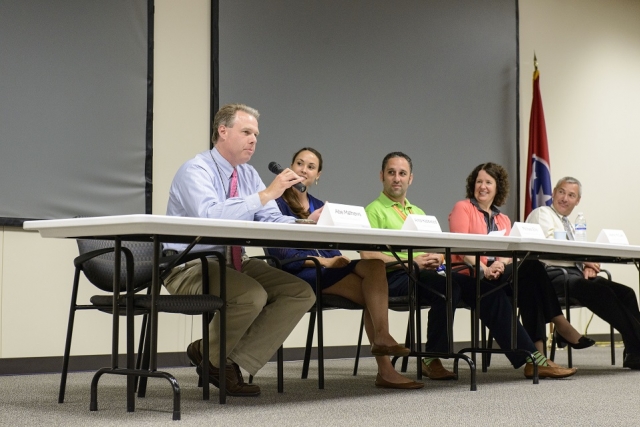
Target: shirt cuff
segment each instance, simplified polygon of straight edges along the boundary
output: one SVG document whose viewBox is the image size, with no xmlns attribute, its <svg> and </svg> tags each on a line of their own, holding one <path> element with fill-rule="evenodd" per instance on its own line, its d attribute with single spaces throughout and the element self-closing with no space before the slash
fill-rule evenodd
<svg viewBox="0 0 640 427">
<path fill-rule="evenodd" d="M 254 193 L 246 197 L 245 200 L 247 204 L 248 210 L 255 213 L 256 212 L 263 207 L 260 201 L 260 197 L 258 193 Z"/>
</svg>

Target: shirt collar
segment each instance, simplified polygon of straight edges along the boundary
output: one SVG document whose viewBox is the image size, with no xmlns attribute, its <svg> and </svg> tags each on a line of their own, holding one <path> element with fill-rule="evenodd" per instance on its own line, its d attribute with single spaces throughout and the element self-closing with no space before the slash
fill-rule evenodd
<svg viewBox="0 0 640 427">
<path fill-rule="evenodd" d="M 214 169 L 215 167 L 219 168 L 221 174 L 228 179 L 230 179 L 233 172 L 233 167 L 219 152 L 215 146 L 210 152 L 212 157 L 214 160 Z"/>
<path fill-rule="evenodd" d="M 553 206 L 554 205 L 550 205 L 551 210 L 562 220 L 562 219 L 567 218 L 567 217 L 559 213 Z"/>
<path fill-rule="evenodd" d="M 482 209 L 475 198 L 470 198 L 470 202 L 480 211 L 485 214 L 487 214 L 487 212 Z M 498 215 L 502 212 L 496 206 L 492 204 L 490 208 L 491 211 L 493 215 L 494 216 Z"/>
<path fill-rule="evenodd" d="M 392 200 L 386 195 L 382 192 L 381 191 L 380 195 L 377 200 L 386 208 L 389 208 L 395 205 L 400 207 L 402 209 L 414 208 L 414 205 L 411 204 L 407 198 L 405 198 L 405 202 L 404 206 L 398 202 Z"/>
</svg>

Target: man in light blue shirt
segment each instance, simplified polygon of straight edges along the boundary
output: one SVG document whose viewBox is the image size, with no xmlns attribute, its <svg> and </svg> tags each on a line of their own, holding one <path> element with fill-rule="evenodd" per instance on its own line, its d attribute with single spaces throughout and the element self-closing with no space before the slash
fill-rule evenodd
<svg viewBox="0 0 640 427">
<path fill-rule="evenodd" d="M 258 111 L 243 104 L 231 104 L 221 107 L 214 119 L 214 149 L 199 154 L 181 166 L 175 176 L 171 186 L 166 215 L 176 216 L 293 223 L 295 218 L 282 215 L 275 202 L 285 190 L 304 179 L 288 169 L 281 172 L 267 188 L 255 169 L 247 163 L 255 152 L 258 133 Z M 242 261 L 237 261 L 238 271 L 228 262 L 226 274 L 227 282 L 226 391 L 231 396 L 254 396 L 260 393 L 258 385 L 244 383 L 239 365 L 253 376 L 269 360 L 315 301 L 313 290 L 306 282 L 294 276 L 269 266 L 263 261 L 248 259 L 243 252 Z M 164 282 L 166 287 L 171 294 L 202 294 L 202 274 L 200 261 L 195 261 L 174 268 Z M 210 325 L 210 382 L 219 388 L 219 356 L 218 315 Z M 202 339 L 188 345 L 187 354 L 200 376 L 202 368 Z M 219 296 L 218 261 L 213 259 L 209 261 L 210 293 Z M 193 250 L 228 250 L 223 246 L 197 245 Z M 187 245 L 170 244 L 164 247 L 165 252 L 169 250 L 180 251 Z"/>
</svg>

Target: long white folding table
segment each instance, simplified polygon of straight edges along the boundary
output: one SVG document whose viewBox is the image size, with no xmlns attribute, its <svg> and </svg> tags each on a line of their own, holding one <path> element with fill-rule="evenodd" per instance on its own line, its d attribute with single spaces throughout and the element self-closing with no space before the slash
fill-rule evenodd
<svg viewBox="0 0 640 427">
<path fill-rule="evenodd" d="M 506 251 L 501 256 L 511 256 L 514 261 L 513 284 L 513 301 L 517 301 L 518 293 L 518 268 L 520 263 L 526 259 L 555 260 L 578 262 L 592 262 L 626 264 L 634 264 L 640 273 L 640 246 L 632 245 L 622 245 L 606 243 L 572 241 L 566 240 L 542 239 L 523 237 L 507 237 L 509 243 Z M 472 348 L 460 350 L 464 352 L 474 351 L 483 352 L 493 352 L 493 350 L 478 349 L 477 333 L 473 333 L 478 327 L 477 315 L 474 321 L 474 331 L 472 331 Z M 513 312 L 511 346 L 512 350 L 517 341 L 515 324 L 517 320 L 517 311 L 516 304 L 513 304 Z M 478 287 L 477 294 L 478 299 L 476 312 L 479 312 L 479 298 L 481 298 L 479 287 L 480 278 L 477 278 Z M 469 253 L 469 255 L 476 255 L 476 265 L 479 261 L 479 252 Z M 494 251 L 494 255 L 501 254 Z"/>
<path fill-rule="evenodd" d="M 495 253 L 507 251 L 514 239 L 505 237 L 444 233 L 430 233 L 414 231 L 333 227 L 311 225 L 256 222 L 177 217 L 158 215 L 123 215 L 117 216 L 31 221 L 24 222 L 24 229 L 38 231 L 42 237 L 55 238 L 112 239 L 118 247 L 121 241 L 153 241 L 158 254 L 161 243 L 192 243 L 196 238 L 199 244 L 234 245 L 265 247 L 290 247 L 320 249 L 337 249 L 398 252 L 407 250 L 411 258 L 413 251 L 424 250 L 445 252 L 447 265 L 451 265 L 451 253 Z M 151 347 L 150 371 L 157 371 L 157 311 L 155 307 L 155 298 L 159 291 L 159 266 L 155 264 L 152 289 L 151 335 L 150 339 Z M 447 321 L 449 334 L 449 349 L 451 353 L 453 340 L 452 333 L 453 312 L 451 306 L 451 293 L 449 289 L 446 296 L 449 309 Z M 412 330 L 412 355 L 419 355 L 421 349 L 415 345 L 414 325 L 415 297 L 410 299 L 410 311 Z M 134 411 L 133 392 L 128 386 L 128 411 Z M 472 370 L 472 390 L 475 390 L 475 367 L 471 361 L 467 360 Z M 118 328 L 118 316 L 114 314 L 113 325 L 115 335 Z M 449 268 L 447 272 L 448 290 L 451 285 L 451 273 Z M 92 393 L 91 409 L 96 410 L 97 406 Z M 115 367 L 118 354 L 111 354 Z M 114 312 L 117 313 L 117 303 L 114 295 Z M 114 274 L 114 280 L 119 280 L 119 274 Z M 112 351 L 117 353 L 117 346 Z M 408 267 L 411 273 L 411 262 Z M 418 375 L 422 374 L 418 367 Z"/>
<path fill-rule="evenodd" d="M 445 252 L 450 266 L 450 253 L 487 254 L 511 254 L 516 260 L 531 257 L 547 259 L 569 259 L 579 261 L 593 261 L 637 264 L 640 257 L 640 247 L 584 242 L 446 233 L 430 233 L 415 231 L 350 228 L 255 222 L 174 217 L 158 215 L 124 215 L 118 216 L 36 221 L 25 222 L 24 230 L 38 230 L 43 237 L 54 238 L 86 238 L 122 240 L 152 241 L 159 245 L 163 242 L 191 243 L 196 237 L 203 244 L 330 249 L 408 251 L 428 250 Z M 157 318 L 152 325 L 152 355 L 156 355 L 157 339 Z M 154 276 L 154 296 L 159 288 L 158 278 Z M 156 359 L 152 357 L 151 370 L 157 369 Z M 517 292 L 517 275 L 513 274 L 516 284 L 514 292 Z M 412 343 L 419 341 L 419 337 L 412 337 Z M 514 327 L 512 341 L 516 342 Z M 449 333 L 451 350 L 453 338 Z M 448 318 L 450 332 L 452 319 Z M 117 324 L 117 316 L 114 320 L 114 328 Z"/>
</svg>

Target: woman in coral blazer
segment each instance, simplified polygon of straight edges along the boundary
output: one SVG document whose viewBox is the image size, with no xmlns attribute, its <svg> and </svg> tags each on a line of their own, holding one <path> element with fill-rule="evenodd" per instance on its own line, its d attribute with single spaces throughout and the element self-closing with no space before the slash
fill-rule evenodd
<svg viewBox="0 0 640 427">
<path fill-rule="evenodd" d="M 576 349 L 586 348 L 596 344 L 593 340 L 580 334 L 567 320 L 562 313 L 556 294 L 542 263 L 536 260 L 525 260 L 518 267 L 518 305 L 522 319 L 522 323 L 539 351 L 543 352 L 546 339 L 546 323 L 553 322 L 558 340 L 567 344 Z M 505 230 L 505 235 L 509 234 L 511 227 L 510 219 L 498 209 L 506 200 L 509 190 L 508 174 L 503 167 L 494 163 L 485 163 L 477 166 L 467 178 L 466 188 L 467 198 L 456 203 L 449 216 L 449 226 L 451 233 L 488 234 L 493 231 Z M 495 257 L 480 257 L 480 265 L 476 268 L 484 281 L 498 285 L 508 282 L 512 282 L 513 268 L 510 258 Z M 475 266 L 475 256 L 456 256 L 453 261 L 463 261 Z"/>
</svg>

